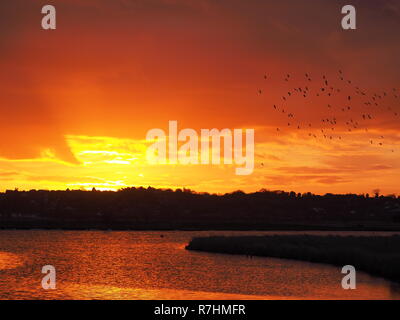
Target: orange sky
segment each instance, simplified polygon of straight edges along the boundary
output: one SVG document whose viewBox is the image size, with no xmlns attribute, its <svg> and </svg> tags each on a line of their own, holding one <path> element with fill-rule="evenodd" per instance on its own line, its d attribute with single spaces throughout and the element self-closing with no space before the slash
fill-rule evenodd
<svg viewBox="0 0 400 320">
<path fill-rule="evenodd" d="M 307 1 L 171 0 L 51 0 L 57 11 L 57 31 L 41 30 L 41 6 L 47 4 L 36 0 L 3 0 L 0 5 L 0 113 L 0 189 L 40 189 L 91 188 L 116 189 L 127 186 L 184 187 L 199 191 L 226 192 L 236 190 L 255 191 L 262 188 L 321 193 L 366 193 L 378 188 L 384 193 L 397 193 L 400 168 L 400 140 L 399 125 L 400 99 L 395 99 L 394 87 L 400 95 L 400 45 L 398 39 L 400 24 L 400 6 L 397 0 L 355 0 L 351 2 L 357 9 L 358 27 L 357 31 L 343 31 L 340 24 L 343 1 L 311 0 Z M 153 128 L 167 129 L 169 120 L 178 120 L 180 129 L 223 128 L 256 128 L 256 161 L 254 173 L 249 176 L 236 176 L 232 166 L 150 165 L 145 160 L 146 132 Z M 369 94 L 388 92 L 380 107 L 364 107 L 365 98 L 353 96 L 356 85 Z M 330 84 L 342 92 L 329 98 L 316 96 L 324 75 L 329 79 Z M 285 103 L 281 98 L 294 88 L 309 86 L 313 94 L 305 99 L 299 93 Z M 321 129 L 330 130 L 320 119 L 337 118 L 333 140 L 322 138 Z M 359 128 L 349 131 L 345 123 L 351 120 L 360 122 Z M 348 95 L 352 95 L 351 110 L 341 111 Z M 351 85 L 339 80 L 339 68 L 352 81 Z M 288 126 L 287 112 L 293 112 L 297 118 Z M 373 114 L 371 122 L 363 122 L 361 114 Z M 285 114 L 272 108 L 274 104 L 285 110 Z M 289 82 L 283 81 L 288 72 L 292 76 Z M 305 72 L 313 78 L 311 83 L 304 77 Z"/>
</svg>

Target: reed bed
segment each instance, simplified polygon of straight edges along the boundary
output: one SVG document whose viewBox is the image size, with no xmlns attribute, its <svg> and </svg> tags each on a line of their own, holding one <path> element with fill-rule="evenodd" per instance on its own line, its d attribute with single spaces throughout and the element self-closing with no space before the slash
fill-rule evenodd
<svg viewBox="0 0 400 320">
<path fill-rule="evenodd" d="M 400 282 L 400 236 L 396 235 L 392 236 L 324 236 L 302 235 L 276 235 L 272 236 L 249 236 L 227 237 L 220 236 L 210 237 L 201 237 L 192 239 L 185 249 L 189 250 L 202 251 L 217 253 L 234 254 L 291 259 L 330 264 L 341 266 L 348 265 L 353 265 L 357 270 L 361 270 L 377 276 L 381 276 L 395 281 Z"/>
</svg>

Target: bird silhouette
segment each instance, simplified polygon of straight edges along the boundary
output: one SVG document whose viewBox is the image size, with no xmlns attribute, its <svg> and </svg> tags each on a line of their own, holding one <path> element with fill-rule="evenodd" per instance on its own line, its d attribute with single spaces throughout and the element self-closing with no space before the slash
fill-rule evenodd
<svg viewBox="0 0 400 320">
<path fill-rule="evenodd" d="M 333 79 L 324 74 L 313 83 L 309 72 L 304 72 L 304 77 L 297 78 L 291 73 L 285 73 L 283 77 L 285 92 L 281 95 L 285 108 L 278 108 L 277 104 L 273 104 L 273 111 L 277 111 L 289 119 L 295 119 L 295 112 L 299 107 L 299 102 L 303 106 L 296 117 L 297 125 L 291 121 L 287 123 L 287 130 L 294 126 L 300 133 L 307 127 L 308 131 L 303 133 L 309 138 L 319 138 L 312 130 L 320 130 L 326 142 L 333 140 L 342 141 L 345 137 L 361 133 L 376 137 L 378 120 L 386 114 L 395 118 L 400 118 L 400 108 L 398 103 L 399 93 L 397 88 L 372 92 L 359 84 L 353 84 L 353 80 L 344 76 L 343 69 L 338 69 L 339 77 Z M 384 135 L 378 135 L 380 142 L 374 143 L 373 139 L 366 138 L 367 145 L 385 147 L 383 141 L 387 140 Z M 327 113 L 316 125 L 314 114 Z M 263 76 L 269 83 L 273 78 L 266 72 Z M 284 134 L 282 127 L 276 127 L 277 134 Z M 284 84 L 290 81 L 298 85 L 288 88 L 289 84 Z M 259 88 L 258 94 L 263 95 L 264 89 Z M 317 104 L 321 107 L 325 105 L 325 109 L 316 109 Z M 268 95 L 264 95 L 267 99 L 271 99 Z M 375 129 L 369 131 L 369 126 Z M 299 101 L 300 96 L 304 102 Z M 304 126 L 299 124 L 306 122 Z M 313 105 L 313 109 L 308 108 Z M 343 135 L 343 131 L 348 133 Z M 391 151 L 396 149 L 386 149 Z"/>
</svg>

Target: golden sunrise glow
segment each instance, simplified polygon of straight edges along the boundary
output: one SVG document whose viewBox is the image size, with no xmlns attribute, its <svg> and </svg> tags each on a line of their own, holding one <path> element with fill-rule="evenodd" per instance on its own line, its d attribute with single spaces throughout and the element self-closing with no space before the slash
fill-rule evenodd
<svg viewBox="0 0 400 320">
<path fill-rule="evenodd" d="M 393 90 L 400 87 L 400 77 L 397 66 L 400 49 L 394 24 L 399 22 L 389 7 L 380 12 L 371 7 L 365 12 L 380 23 L 365 25 L 356 32 L 343 33 L 334 14 L 337 4 L 319 2 L 315 5 L 294 3 L 289 7 L 274 1 L 259 1 L 250 6 L 211 1 L 139 1 L 135 2 L 91 1 L 87 4 L 60 0 L 63 8 L 58 30 L 46 32 L 36 27 L 41 4 L 34 1 L 7 3 L 11 11 L 24 7 L 24 16 L 5 20 L 8 26 L 0 31 L 6 44 L 0 57 L 0 94 L 2 98 L 0 124 L 0 189 L 86 189 L 113 190 L 133 186 L 168 188 L 188 188 L 198 191 L 222 193 L 239 189 L 250 192 L 265 189 L 321 193 L 366 193 L 378 188 L 384 193 L 399 193 L 400 156 L 399 109 L 400 99 L 396 98 Z M 178 120 L 180 128 L 207 129 L 255 128 L 255 166 L 253 174 L 246 176 L 235 176 L 235 165 L 150 165 L 145 157 L 147 148 L 146 133 L 153 128 L 167 129 L 169 120 Z M 341 112 L 353 87 L 343 85 L 338 76 L 338 70 L 343 70 L 346 77 L 370 94 L 388 92 L 384 106 L 376 110 L 365 106 L 362 98 L 351 100 L 352 109 Z M 292 97 L 290 103 L 282 100 L 282 96 L 294 88 L 307 86 L 316 91 L 325 74 L 335 88 L 341 86 L 344 98 Z M 375 114 L 367 126 L 355 128 L 350 132 L 344 123 L 351 120 L 358 121 L 366 108 Z M 338 123 L 330 140 L 321 138 L 324 125 L 320 119 L 336 116 Z M 290 124 L 285 109 L 295 113 L 299 126 Z M 299 10 L 319 19 L 298 19 Z M 305 73 L 312 75 L 312 82 L 304 78 Z M 284 81 L 286 73 L 291 75 L 291 81 Z M 279 112 L 273 109 L 274 104 L 278 105 Z"/>
<path fill-rule="evenodd" d="M 53 157 L 51 150 L 43 151 L 43 158 L 20 160 L 0 159 L 0 165 L 3 169 L 2 183 L 5 188 L 69 189 L 81 189 L 116 190 L 130 186 L 150 186 L 164 188 L 189 188 L 200 191 L 221 192 L 231 191 L 233 185 L 237 190 L 254 191 L 264 185 L 274 189 L 280 189 L 283 183 L 287 188 L 306 192 L 311 183 L 322 192 L 332 192 L 351 191 L 355 186 L 361 190 L 367 183 L 371 189 L 380 181 L 385 181 L 386 186 L 395 189 L 398 178 L 392 174 L 398 157 L 390 154 L 382 155 L 380 149 L 373 149 L 352 138 L 349 147 L 334 143 L 328 146 L 307 138 L 293 134 L 285 138 L 285 145 L 278 140 L 256 144 L 255 172 L 250 176 L 235 176 L 232 166 L 194 165 L 149 165 L 146 159 L 146 142 L 141 140 L 125 139 L 106 137 L 66 136 L 66 141 L 78 163 L 69 163 Z M 349 151 L 357 142 L 360 146 L 355 151 Z M 292 145 L 290 154 L 287 153 L 287 144 Z"/>
</svg>

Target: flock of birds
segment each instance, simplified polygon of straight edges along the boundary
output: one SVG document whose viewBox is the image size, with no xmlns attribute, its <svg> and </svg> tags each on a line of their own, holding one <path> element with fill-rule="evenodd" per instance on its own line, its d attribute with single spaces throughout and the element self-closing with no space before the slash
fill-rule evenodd
<svg viewBox="0 0 400 320">
<path fill-rule="evenodd" d="M 294 128 L 298 130 L 304 130 L 310 138 L 329 140 L 342 140 L 351 133 L 361 133 L 370 135 L 366 140 L 368 144 L 381 147 L 385 147 L 385 136 L 378 133 L 379 127 L 377 119 L 384 115 L 399 119 L 400 115 L 400 91 L 396 88 L 380 92 L 370 92 L 354 84 L 352 80 L 346 78 L 342 70 L 338 70 L 338 74 L 330 79 L 325 75 L 314 78 L 309 72 L 299 77 L 288 74 L 284 75 L 281 85 L 285 88 L 286 93 L 282 95 L 281 100 L 271 105 L 271 109 L 286 118 L 287 128 Z M 313 106 L 313 109 L 307 110 L 302 109 L 299 115 L 294 109 L 308 104 Z M 261 96 L 268 95 L 264 89 L 259 89 L 257 93 Z M 269 75 L 264 73 L 264 81 L 268 82 L 273 78 Z M 277 134 L 281 133 L 285 130 L 282 126 L 276 128 Z M 317 124 L 315 118 L 315 114 L 323 114 Z M 314 109 L 316 105 L 325 109 L 319 110 Z M 395 150 L 391 146 L 390 151 L 394 154 Z M 308 120 L 304 120 L 304 116 L 308 116 Z"/>
</svg>

